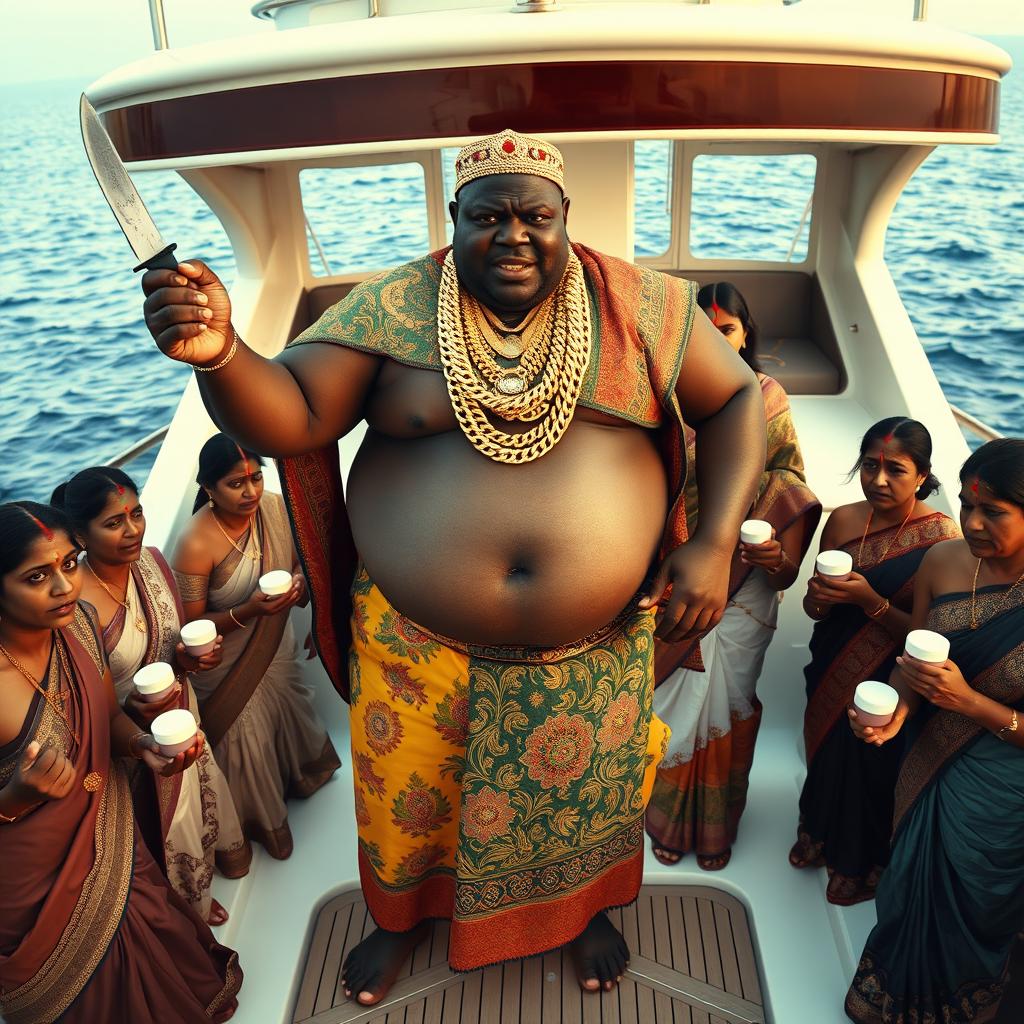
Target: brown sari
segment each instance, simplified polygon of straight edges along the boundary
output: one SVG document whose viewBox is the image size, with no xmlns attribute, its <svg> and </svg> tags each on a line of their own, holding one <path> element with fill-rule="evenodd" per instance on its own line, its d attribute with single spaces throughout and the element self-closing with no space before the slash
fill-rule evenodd
<svg viewBox="0 0 1024 1024">
<path fill-rule="evenodd" d="M 183 1024 L 225 1020 L 243 979 L 235 953 L 216 943 L 209 929 L 167 885 L 136 832 L 127 780 L 110 757 L 109 711 L 102 676 L 104 664 L 97 626 L 81 605 L 72 624 L 56 633 L 46 687 L 62 701 L 78 743 L 41 695 L 33 700 L 20 735 L 0 750 L 0 785 L 10 778 L 32 739 L 46 746 L 58 745 L 76 765 L 73 789 L 64 799 L 48 801 L 0 829 L 0 1008 L 8 1024 L 45 1024 L 56 1019 L 93 1024 L 156 1019 Z"/>
</svg>

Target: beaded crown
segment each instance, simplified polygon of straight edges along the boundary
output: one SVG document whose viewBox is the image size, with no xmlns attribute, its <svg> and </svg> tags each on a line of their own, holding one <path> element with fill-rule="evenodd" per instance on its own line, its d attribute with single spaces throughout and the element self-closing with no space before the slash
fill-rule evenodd
<svg viewBox="0 0 1024 1024">
<path fill-rule="evenodd" d="M 543 140 L 522 135 L 510 129 L 506 129 L 498 134 L 478 140 L 462 148 L 455 159 L 456 182 L 455 189 L 456 193 L 469 182 L 481 177 L 498 174 L 528 174 L 544 177 L 554 182 L 564 191 L 564 167 L 561 153 L 558 149 Z"/>
</svg>

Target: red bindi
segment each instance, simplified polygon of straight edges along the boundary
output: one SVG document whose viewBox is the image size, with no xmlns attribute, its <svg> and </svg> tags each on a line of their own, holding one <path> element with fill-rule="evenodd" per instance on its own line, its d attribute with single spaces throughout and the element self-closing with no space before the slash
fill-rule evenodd
<svg viewBox="0 0 1024 1024">
<path fill-rule="evenodd" d="M 979 484 L 977 478 L 970 486 L 971 491 L 977 496 L 979 492 Z"/>
</svg>

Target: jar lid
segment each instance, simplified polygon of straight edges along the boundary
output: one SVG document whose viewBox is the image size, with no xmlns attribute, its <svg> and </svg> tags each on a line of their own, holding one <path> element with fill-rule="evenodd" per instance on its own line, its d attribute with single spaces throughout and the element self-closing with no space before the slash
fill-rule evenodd
<svg viewBox="0 0 1024 1024">
<path fill-rule="evenodd" d="M 948 639 L 942 635 L 930 630 L 922 629 L 909 632 L 905 642 L 905 652 L 916 659 L 930 663 L 943 664 L 949 658 L 950 644 Z"/>
<path fill-rule="evenodd" d="M 183 742 L 194 736 L 197 731 L 197 722 L 188 709 L 174 709 L 165 712 L 156 717 L 151 724 L 151 733 L 159 745 L 171 745 Z"/>
<path fill-rule="evenodd" d="M 857 686 L 854 697 L 855 706 L 866 713 L 881 716 L 890 715 L 895 711 L 899 698 L 899 693 L 891 686 L 880 681 L 868 680 L 862 682 Z"/>
<path fill-rule="evenodd" d="M 259 585 L 262 590 L 265 587 L 279 587 L 286 584 L 290 587 L 292 580 L 292 574 L 285 570 L 271 570 L 260 577 L 259 581 Z"/>
<path fill-rule="evenodd" d="M 172 685 L 175 680 L 175 674 L 171 665 L 163 662 L 155 662 L 139 669 L 134 675 L 133 680 L 135 687 L 140 693 L 149 694 L 159 693 Z"/>
<path fill-rule="evenodd" d="M 198 619 L 189 622 L 182 626 L 180 633 L 182 641 L 187 646 L 197 646 L 207 643 L 216 639 L 217 631 L 215 623 L 208 619 Z"/>
<path fill-rule="evenodd" d="M 771 534 L 772 528 L 770 523 L 762 520 L 753 519 L 744 521 L 741 525 L 740 530 L 740 535 L 742 540 L 747 543 L 763 543 L 771 539 Z"/>
<path fill-rule="evenodd" d="M 850 573 L 853 567 L 853 560 L 851 555 L 847 552 L 839 550 L 826 550 L 818 554 L 816 561 L 816 567 L 818 571 L 826 575 L 844 575 Z"/>
</svg>

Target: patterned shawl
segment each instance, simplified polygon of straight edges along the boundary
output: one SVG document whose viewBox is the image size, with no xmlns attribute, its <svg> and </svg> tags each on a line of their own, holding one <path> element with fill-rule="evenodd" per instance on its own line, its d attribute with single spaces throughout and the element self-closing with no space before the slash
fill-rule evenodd
<svg viewBox="0 0 1024 1024">
<path fill-rule="evenodd" d="M 0 830 L 0 985 L 0 1012 L 8 1024 L 36 1024 L 58 1018 L 81 992 L 101 962 L 119 926 L 129 892 L 134 850 L 134 827 L 127 781 L 110 759 L 109 711 L 103 678 L 104 660 L 96 625 L 81 604 L 72 623 L 57 633 L 46 687 L 69 698 L 64 705 L 81 742 L 75 746 L 45 700 L 33 700 L 22 734 L 0 761 L 0 783 L 9 774 L 31 740 L 63 749 L 75 763 L 75 783 L 64 799 L 46 802 Z"/>
<path fill-rule="evenodd" d="M 976 630 L 969 629 L 971 597 L 966 593 L 950 593 L 933 599 L 926 626 L 950 639 L 950 657 L 974 690 L 994 700 L 1024 712 L 1024 603 L 1003 607 L 1009 587 L 1000 585 L 985 587 L 977 592 L 977 618 L 980 624 Z M 902 765 L 897 785 L 894 821 L 897 830 L 919 798 L 940 775 L 943 769 L 986 733 L 984 727 L 963 715 L 925 703 L 911 727 L 914 738 Z"/>
<path fill-rule="evenodd" d="M 660 447 L 668 478 L 671 504 L 661 546 L 662 556 L 688 540 L 684 491 L 686 468 L 683 416 L 674 391 L 695 315 L 696 285 L 573 244 L 585 271 L 591 305 L 592 355 L 578 404 L 659 432 Z M 351 585 L 358 562 L 345 505 L 336 443 L 306 455 L 279 460 L 280 476 L 300 558 L 311 588 L 315 645 L 329 675 L 343 699 L 348 699 L 346 652 L 350 643 Z M 446 249 L 393 269 L 360 284 L 290 344 L 332 343 L 373 353 L 415 367 L 441 371 L 436 332 L 438 289 Z"/>
<path fill-rule="evenodd" d="M 805 556 L 821 516 L 821 504 L 807 485 L 803 461 L 787 395 L 783 387 L 770 376 L 758 372 L 765 408 L 767 428 L 767 455 L 757 494 L 748 517 L 768 521 L 779 536 L 799 519 L 802 523 L 800 558 Z M 671 645 L 656 641 L 655 661 L 656 685 L 661 683 L 680 666 L 701 669 L 699 641 Z M 689 534 L 694 534 L 698 522 L 699 502 L 696 475 L 693 471 L 696 459 L 696 433 L 691 427 L 686 427 L 686 448 L 689 470 L 685 491 L 685 505 Z M 731 566 L 728 594 L 732 599 L 753 569 L 740 560 L 738 545 Z"/>
</svg>

